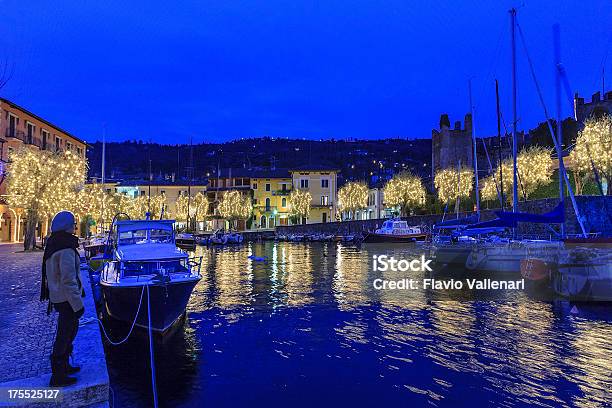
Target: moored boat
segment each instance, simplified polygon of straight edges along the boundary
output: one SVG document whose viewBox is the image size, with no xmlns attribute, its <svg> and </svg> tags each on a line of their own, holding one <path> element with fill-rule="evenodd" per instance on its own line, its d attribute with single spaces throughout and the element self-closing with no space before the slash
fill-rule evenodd
<svg viewBox="0 0 612 408">
<path fill-rule="evenodd" d="M 394 219 L 396 220 L 388 220 L 384 222 L 381 228 L 377 229 L 373 232 L 367 234 L 364 238 L 364 242 L 380 243 L 383 242 L 409 242 L 422 241 L 426 239 L 427 235 L 420 226 L 408 226 L 407 222 L 405 221 Z"/>
<path fill-rule="evenodd" d="M 194 235 L 190 233 L 179 233 L 178 235 L 177 233 L 175 240 L 176 246 L 182 249 L 186 250 L 191 251 L 195 250 L 196 244 L 196 239 Z"/>
<path fill-rule="evenodd" d="M 118 221 L 113 225 L 112 240 L 113 245 L 112 260 L 105 265 L 100 276 L 100 283 L 106 313 L 116 319 L 131 323 L 135 321 L 135 325 L 144 328 L 148 328 L 149 320 L 147 309 L 147 300 L 150 304 L 152 330 L 161 333 L 166 332 L 184 313 L 193 289 L 201 278 L 200 273 L 201 257 L 198 262 L 194 259 L 190 260 L 188 255 L 176 247 L 172 220 L 132 220 L 128 221 Z"/>
<path fill-rule="evenodd" d="M 559 262 L 557 272 L 553 275 L 552 284 L 553 288 L 558 295 L 565 297 L 573 301 L 589 301 L 612 302 L 612 254 L 608 249 L 579 247 L 567 251 L 567 252 Z"/>
</svg>

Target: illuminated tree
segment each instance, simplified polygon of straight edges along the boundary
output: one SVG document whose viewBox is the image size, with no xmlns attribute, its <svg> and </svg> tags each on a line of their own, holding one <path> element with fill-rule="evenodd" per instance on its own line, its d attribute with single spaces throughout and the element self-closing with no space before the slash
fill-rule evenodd
<svg viewBox="0 0 612 408">
<path fill-rule="evenodd" d="M 519 180 L 519 195 L 523 194 L 523 198 L 527 198 L 539 187 L 550 183 L 553 170 L 551 152 L 547 149 L 540 147 L 531 147 L 521 150 L 517 157 L 517 165 Z M 512 163 L 510 158 L 505 162 L 504 173 L 512 175 Z M 509 188 L 508 197 L 512 198 L 512 183 L 508 183 L 504 188 Z"/>
<path fill-rule="evenodd" d="M 187 222 L 189 219 L 197 222 L 205 219 L 207 215 L 208 205 L 208 201 L 205 195 L 199 192 L 189 200 L 189 195 L 179 195 L 175 203 L 175 212 L 172 216 L 178 221 Z"/>
<path fill-rule="evenodd" d="M 440 201 L 447 203 L 458 200 L 463 197 L 469 197 L 473 187 L 473 169 L 466 167 L 462 167 L 458 169 L 454 168 L 448 168 L 437 172 L 434 179 L 434 185 L 437 190 Z"/>
<path fill-rule="evenodd" d="M 295 188 L 289 195 L 289 205 L 290 213 L 293 217 L 302 218 L 306 218 L 309 216 L 311 207 L 312 195 L 307 191 L 300 190 Z"/>
<path fill-rule="evenodd" d="M 349 212 L 351 218 L 355 211 L 367 207 L 368 195 L 369 193 L 367 185 L 363 182 L 348 182 L 338 192 L 338 204 L 340 211 L 344 211 Z"/>
<path fill-rule="evenodd" d="M 498 184 L 500 179 L 496 178 L 492 175 L 491 175 L 483 179 L 479 180 L 480 186 L 480 192 L 482 200 L 494 200 L 498 198 L 498 188 L 499 188 Z M 499 175 L 499 171 L 497 169 L 497 175 Z"/>
<path fill-rule="evenodd" d="M 252 200 L 250 196 L 246 195 L 243 196 L 239 191 L 233 190 L 231 191 L 226 191 L 223 195 L 219 203 L 218 208 L 219 214 L 225 219 L 232 223 L 237 220 L 245 220 L 250 217 L 252 210 Z"/>
<path fill-rule="evenodd" d="M 87 184 L 78 194 L 76 201 L 77 208 L 75 212 L 82 217 L 91 217 L 98 225 L 102 225 L 106 221 L 110 221 L 118 211 L 118 207 L 119 197 L 106 191 L 101 184 L 93 183 L 91 184 Z"/>
<path fill-rule="evenodd" d="M 26 212 L 26 226 L 24 234 L 24 250 L 30 250 L 34 247 L 36 238 L 36 227 L 42 217 L 51 217 L 60 210 L 74 210 L 77 201 L 78 191 L 82 188 L 86 178 L 87 164 L 85 160 L 69 151 L 63 152 L 52 152 L 45 150 L 37 150 L 26 147 L 22 147 L 9 155 L 9 162 L 7 174 L 7 200 L 9 205 L 23 208 Z"/>
<path fill-rule="evenodd" d="M 426 191 L 423 185 L 421 178 L 409 172 L 404 172 L 394 176 L 390 181 L 386 183 L 383 191 L 384 201 L 386 205 L 399 206 L 401 215 L 408 215 L 410 207 L 424 206 L 426 199 Z"/>
<path fill-rule="evenodd" d="M 570 155 L 570 159 L 578 176 L 584 179 L 594 177 L 596 170 L 599 175 L 608 181 L 608 195 L 612 193 L 612 118 L 607 115 L 600 118 L 588 120 L 585 124 L 584 128 L 578 135 L 575 146 Z"/>
<path fill-rule="evenodd" d="M 517 157 L 518 186 L 518 190 L 520 197 L 527 198 L 541 186 L 546 185 L 550 183 L 553 170 L 551 152 L 545 148 L 539 147 L 530 147 L 520 151 Z M 492 200 L 498 198 L 498 193 L 500 177 L 500 169 L 498 165 L 495 171 L 495 178 L 491 175 L 481 180 L 481 196 L 483 200 Z M 513 167 L 512 158 L 508 158 L 502 162 L 502 169 L 504 176 L 504 195 L 507 200 L 512 202 L 513 188 Z"/>
</svg>

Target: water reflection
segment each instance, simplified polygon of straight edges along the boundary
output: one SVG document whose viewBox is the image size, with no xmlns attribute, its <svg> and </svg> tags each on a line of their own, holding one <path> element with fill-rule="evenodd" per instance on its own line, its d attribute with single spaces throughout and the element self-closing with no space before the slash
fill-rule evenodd
<svg viewBox="0 0 612 408">
<path fill-rule="evenodd" d="M 536 405 L 546 406 L 567 405 L 594 407 L 609 405 L 612 386 L 612 312 L 607 306 L 594 317 L 566 313 L 554 304 L 534 300 L 522 292 L 509 293 L 492 300 L 447 300 L 427 291 L 378 291 L 371 286 L 374 278 L 424 277 L 423 273 L 373 272 L 371 264 L 373 254 L 386 254 L 411 258 L 421 256 L 427 250 L 417 246 L 386 247 L 381 245 L 363 245 L 360 249 L 340 244 L 262 243 L 230 248 L 197 248 L 197 254 L 203 256 L 203 278 L 193 293 L 183 331 L 156 352 L 161 401 L 168 406 L 250 406 L 254 405 L 331 406 L 414 405 L 455 406 L 483 404 L 499 406 Z M 122 402 L 139 401 L 146 405 L 151 398 L 147 379 L 146 341 L 136 339 L 120 349 L 112 349 L 109 358 L 110 374 Z"/>
</svg>

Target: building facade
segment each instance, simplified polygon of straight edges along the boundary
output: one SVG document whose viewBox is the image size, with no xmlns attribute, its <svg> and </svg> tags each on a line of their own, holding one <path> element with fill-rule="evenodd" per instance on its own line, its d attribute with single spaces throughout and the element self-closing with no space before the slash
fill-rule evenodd
<svg viewBox="0 0 612 408">
<path fill-rule="evenodd" d="M 289 203 L 289 195 L 292 190 L 292 178 L 290 172 L 286 169 L 273 169 L 275 170 L 253 171 L 251 179 L 251 186 L 253 193 L 253 211 L 254 219 L 251 228 L 258 229 L 266 229 L 273 228 L 277 225 L 289 225 L 290 210 Z"/>
<path fill-rule="evenodd" d="M 219 204 L 224 194 L 228 191 L 238 191 L 244 196 L 253 197 L 253 192 L 251 188 L 251 176 L 254 172 L 250 169 L 238 168 L 230 168 L 226 169 L 219 169 L 217 175 L 211 175 L 207 188 L 207 195 L 209 206 L 209 220 L 208 225 L 209 229 L 230 229 L 229 223 L 220 216 L 218 209 Z M 237 220 L 236 227 L 239 231 L 247 228 L 247 220 Z"/>
<path fill-rule="evenodd" d="M 308 191 L 312 197 L 310 213 L 306 219 L 300 220 L 304 223 L 323 223 L 335 221 L 339 215 L 337 212 L 337 182 L 338 170 L 332 167 L 315 165 L 313 166 L 303 166 L 295 168 L 289 170 L 291 174 L 293 188 Z"/>
<path fill-rule="evenodd" d="M 6 185 L 5 181 L 9 155 L 13 151 L 23 147 L 42 150 L 59 151 L 69 150 L 84 158 L 86 151 L 86 142 L 22 107 L 8 100 L 0 98 L 0 242 L 10 242 L 21 241 L 24 235 L 25 213 L 24 209 L 18 208 L 10 208 L 6 202 Z M 39 238 L 47 234 L 49 220 L 44 220 L 37 228 L 37 234 Z"/>
</svg>

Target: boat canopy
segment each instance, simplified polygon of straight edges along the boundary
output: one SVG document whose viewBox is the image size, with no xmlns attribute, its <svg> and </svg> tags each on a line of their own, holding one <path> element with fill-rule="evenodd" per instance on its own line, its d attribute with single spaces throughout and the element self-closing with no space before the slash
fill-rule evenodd
<svg viewBox="0 0 612 408">
<path fill-rule="evenodd" d="M 451 219 L 435 224 L 434 228 L 439 229 L 448 229 L 457 228 L 475 223 L 479 220 L 477 216 L 468 216 L 470 217 Z"/>
<path fill-rule="evenodd" d="M 126 262 L 143 261 L 157 261 L 177 259 L 185 259 L 189 256 L 174 245 L 175 244 L 144 243 L 146 244 L 125 245 L 118 247 L 116 251 L 117 257 L 118 260 Z"/>
<path fill-rule="evenodd" d="M 115 223 L 118 232 L 126 232 L 140 230 L 157 230 L 172 231 L 173 229 L 174 220 L 120 220 Z"/>
<path fill-rule="evenodd" d="M 520 212 L 512 213 L 514 212 L 498 211 L 495 212 L 498 217 L 506 222 L 511 224 L 519 222 L 544 223 L 552 224 L 555 223 L 563 223 L 565 219 L 564 209 L 561 202 L 552 211 L 542 214 L 535 214 Z"/>
</svg>

